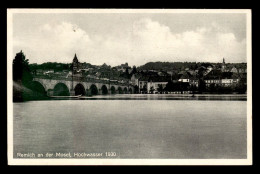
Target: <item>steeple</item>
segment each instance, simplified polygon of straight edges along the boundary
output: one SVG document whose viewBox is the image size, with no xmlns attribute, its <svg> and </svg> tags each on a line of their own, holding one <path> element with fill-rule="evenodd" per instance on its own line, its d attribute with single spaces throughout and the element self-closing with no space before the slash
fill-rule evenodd
<svg viewBox="0 0 260 174">
<path fill-rule="evenodd" d="M 77 56 L 75 52 L 75 55 L 73 61 L 74 62 L 78 62 Z"/>
<path fill-rule="evenodd" d="M 223 57 L 222 70 L 221 68 L 222 72 L 224 72 L 226 71 L 225 59 Z"/>
</svg>

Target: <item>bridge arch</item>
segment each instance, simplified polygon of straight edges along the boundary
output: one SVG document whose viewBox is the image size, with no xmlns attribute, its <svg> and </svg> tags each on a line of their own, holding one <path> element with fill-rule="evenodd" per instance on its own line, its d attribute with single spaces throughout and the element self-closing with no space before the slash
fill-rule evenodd
<svg viewBox="0 0 260 174">
<path fill-rule="evenodd" d="M 123 91 L 121 87 L 118 87 L 118 92 L 119 94 L 123 94 Z"/>
<path fill-rule="evenodd" d="M 69 96 L 70 95 L 69 90 L 69 88 L 63 83 L 57 83 L 54 87 L 53 91 L 53 95 L 56 96 Z"/>
<path fill-rule="evenodd" d="M 75 86 L 74 91 L 75 91 L 75 95 L 82 95 L 82 96 L 86 95 L 85 87 L 80 83 L 79 83 Z"/>
<path fill-rule="evenodd" d="M 94 84 L 91 85 L 89 91 L 90 89 L 90 94 L 93 95 L 97 95 L 98 93 L 98 89 L 96 85 Z"/>
<path fill-rule="evenodd" d="M 108 94 L 108 90 L 106 85 L 104 85 L 101 87 L 101 91 L 103 95 L 104 95 Z"/>
<path fill-rule="evenodd" d="M 46 96 L 47 94 L 46 90 L 43 84 L 38 81 L 33 81 L 29 84 L 29 88 L 33 91 L 33 95 L 36 96 Z"/>
<path fill-rule="evenodd" d="M 113 85 L 110 89 L 111 90 L 111 94 L 116 94 L 116 89 Z"/>
</svg>

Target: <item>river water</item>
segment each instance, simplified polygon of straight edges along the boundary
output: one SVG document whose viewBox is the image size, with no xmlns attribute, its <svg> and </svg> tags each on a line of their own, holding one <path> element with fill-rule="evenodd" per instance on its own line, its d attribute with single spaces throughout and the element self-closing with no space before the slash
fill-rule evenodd
<svg viewBox="0 0 260 174">
<path fill-rule="evenodd" d="M 195 159 L 223 159 L 246 158 L 247 145 L 246 116 L 246 100 L 242 97 L 219 96 L 188 99 L 184 99 L 174 95 L 154 95 L 152 96 L 144 95 L 116 95 L 114 96 L 100 96 L 92 98 L 93 100 L 56 100 L 34 101 L 19 103 L 14 103 L 14 158 L 17 158 L 17 153 L 82 153 L 96 153 L 115 152 L 116 156 L 108 158 L 161 158 L 184 159 L 190 158 Z"/>
</svg>

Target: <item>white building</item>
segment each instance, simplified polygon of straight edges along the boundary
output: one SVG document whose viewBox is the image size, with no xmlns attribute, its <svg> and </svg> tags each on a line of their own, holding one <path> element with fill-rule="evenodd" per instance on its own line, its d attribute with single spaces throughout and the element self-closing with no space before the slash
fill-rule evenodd
<svg viewBox="0 0 260 174">
<path fill-rule="evenodd" d="M 158 90 L 161 84 L 163 89 L 167 86 L 165 85 L 169 82 L 148 82 L 147 85 L 147 89 L 148 93 L 153 93 L 151 92 L 156 93 L 160 92 Z"/>
</svg>

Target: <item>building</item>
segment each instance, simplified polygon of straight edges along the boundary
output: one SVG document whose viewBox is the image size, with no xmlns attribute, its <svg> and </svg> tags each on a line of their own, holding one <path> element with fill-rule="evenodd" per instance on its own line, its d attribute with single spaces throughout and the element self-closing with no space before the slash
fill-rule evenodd
<svg viewBox="0 0 260 174">
<path fill-rule="evenodd" d="M 150 81 L 152 82 L 148 82 L 147 85 L 147 92 L 150 93 L 157 93 L 161 92 L 159 90 L 160 88 L 164 89 L 166 86 L 168 82 L 169 81 L 154 82 Z"/>
<path fill-rule="evenodd" d="M 239 76 L 234 74 L 231 72 L 223 72 L 222 75 L 221 81 L 221 85 L 224 87 L 228 87 L 237 85 L 239 81 Z"/>
<path fill-rule="evenodd" d="M 50 70 L 45 70 L 44 69 L 43 74 L 47 75 L 48 74 L 54 74 L 54 70 L 52 69 L 48 69 Z"/>
<path fill-rule="evenodd" d="M 187 71 L 183 72 L 179 74 L 180 76 L 178 80 L 178 82 L 184 82 L 189 83 L 190 82 L 190 78 L 193 76 L 188 72 Z"/>
<path fill-rule="evenodd" d="M 140 77 L 141 77 L 141 74 L 139 73 L 135 73 L 137 74 L 132 74 L 130 81 L 131 84 L 135 86 L 138 86 Z"/>
<path fill-rule="evenodd" d="M 147 93 L 148 92 L 147 89 L 148 89 L 147 85 L 149 78 L 148 76 L 141 76 L 138 80 L 138 85 L 139 93 Z"/>
<path fill-rule="evenodd" d="M 229 72 L 222 72 L 222 68 L 221 70 L 213 70 L 206 76 L 204 78 L 205 83 L 208 88 L 211 84 L 213 84 L 224 87 L 228 87 L 237 85 L 239 82 L 239 75 L 237 73 Z"/>
<path fill-rule="evenodd" d="M 191 76 L 189 80 L 190 87 L 191 86 L 193 86 L 198 87 L 199 81 L 198 75 L 196 74 L 195 74 Z"/>
<path fill-rule="evenodd" d="M 229 71 L 233 73 L 238 73 L 238 69 L 235 67 L 231 67 L 233 68 Z"/>
<path fill-rule="evenodd" d="M 83 64 L 79 62 L 76 53 L 73 59 L 72 66 L 72 71 L 74 75 L 76 74 L 80 74 L 82 69 L 83 69 Z"/>
<path fill-rule="evenodd" d="M 129 67 L 127 62 L 124 64 L 122 64 L 115 67 L 113 67 L 117 69 L 115 70 L 122 72 L 126 72 L 126 69 L 130 70 L 131 69 L 130 65 Z"/>
<path fill-rule="evenodd" d="M 164 90 L 168 82 L 171 81 L 171 76 L 153 76 L 149 78 L 147 85 L 147 92 L 150 93 L 158 93 L 163 91 L 161 90 Z"/>
<path fill-rule="evenodd" d="M 206 67 L 206 72 L 205 70 L 204 75 L 207 75 L 209 73 L 213 70 L 213 66 L 211 64 Z"/>
<path fill-rule="evenodd" d="M 138 81 L 139 93 L 157 93 L 162 92 L 159 90 L 163 90 L 166 87 L 167 83 L 171 80 L 171 76 L 162 76 L 150 75 L 144 74 L 146 75 L 141 76 Z"/>
<path fill-rule="evenodd" d="M 207 87 L 208 87 L 212 84 L 221 85 L 222 81 L 222 70 L 215 69 L 217 70 L 213 70 L 204 77 L 204 80 Z"/>
<path fill-rule="evenodd" d="M 221 66 L 221 70 L 222 72 L 226 72 L 226 68 L 225 59 L 223 57 L 223 61 Z"/>
</svg>

